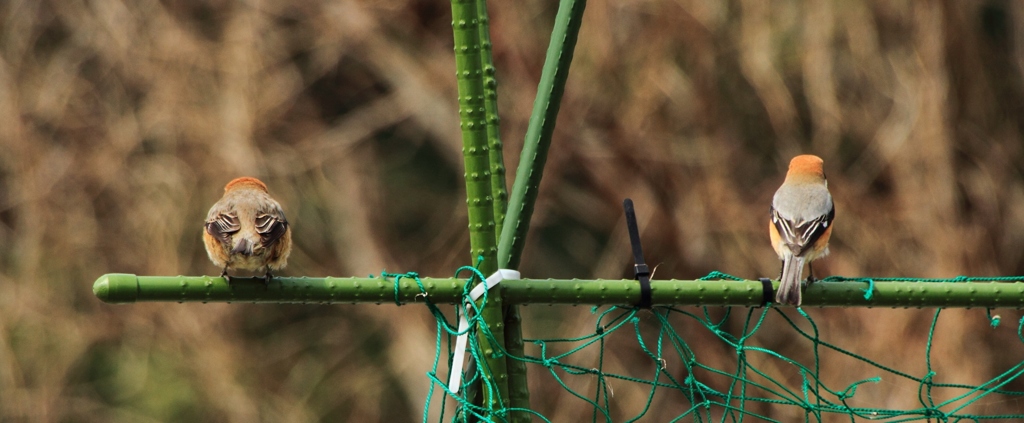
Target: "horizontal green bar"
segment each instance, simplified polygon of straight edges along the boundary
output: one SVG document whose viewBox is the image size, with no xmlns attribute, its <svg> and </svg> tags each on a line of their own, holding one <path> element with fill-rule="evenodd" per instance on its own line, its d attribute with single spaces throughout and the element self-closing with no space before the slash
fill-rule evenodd
<svg viewBox="0 0 1024 423">
<path fill-rule="evenodd" d="M 124 274 L 107 274 L 96 280 L 93 290 L 98 298 L 109 303 L 129 303 L 143 301 L 287 303 L 331 304 L 336 303 L 394 303 L 396 299 L 395 278 L 338 278 L 276 277 L 266 286 L 262 278 L 233 278 L 230 285 L 221 277 L 203 276 L 197 277 L 185 276 L 167 277 Z M 1024 308 L 1024 282 L 979 281 L 975 282 L 877 282 L 870 300 L 863 298 L 869 284 L 861 282 L 817 282 L 808 287 L 803 297 L 805 306 L 948 307 Z M 639 283 L 633 280 L 554 280 L 524 279 L 503 281 L 500 285 L 504 301 L 515 304 L 633 304 L 639 299 Z M 663 305 L 760 306 L 763 297 L 762 284 L 758 281 L 651 280 L 653 304 Z M 452 278 L 420 278 L 426 296 L 434 303 L 456 303 L 463 292 L 464 280 Z M 424 295 L 414 279 L 402 277 L 398 287 L 397 300 L 400 304 L 424 302 Z"/>
</svg>

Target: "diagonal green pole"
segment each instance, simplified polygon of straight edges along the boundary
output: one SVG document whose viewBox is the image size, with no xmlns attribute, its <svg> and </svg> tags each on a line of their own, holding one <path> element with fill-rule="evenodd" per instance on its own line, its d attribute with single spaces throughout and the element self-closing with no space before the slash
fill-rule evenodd
<svg viewBox="0 0 1024 423">
<path fill-rule="evenodd" d="M 585 7 L 585 0 L 561 0 L 559 6 L 534 104 L 509 203 L 509 207 L 499 240 L 499 264 L 503 267 L 518 268 L 538 189 L 556 121 L 557 116 Z"/>
<path fill-rule="evenodd" d="M 508 213 L 498 230 L 499 235 L 498 258 L 500 267 L 518 269 L 519 263 L 545 162 L 570 65 L 585 6 L 585 0 L 562 0 L 559 6 L 532 112 L 508 209 Z M 529 393 L 525 362 L 511 358 L 522 357 L 525 352 L 521 333 L 522 319 L 517 306 L 509 303 L 504 311 L 505 342 L 510 358 L 508 362 L 510 394 L 513 408 L 524 409 L 529 408 Z M 513 422 L 531 422 L 530 415 L 522 411 L 511 414 Z"/>
<path fill-rule="evenodd" d="M 484 98 L 483 65 L 481 54 L 480 24 L 476 0 L 452 0 L 452 20 L 463 147 L 471 252 L 472 259 L 483 257 L 479 270 L 486 276 L 498 270 L 496 240 L 496 226 L 493 206 L 491 165 L 487 138 L 486 107 Z M 492 412 L 508 407 L 509 399 L 507 367 L 504 351 L 503 304 L 500 290 L 493 290 L 480 313 L 485 324 L 494 338 L 486 336 L 486 331 L 478 330 L 477 337 L 482 348 L 486 366 L 480 366 L 486 384 L 491 388 L 484 390 L 484 406 Z"/>
</svg>

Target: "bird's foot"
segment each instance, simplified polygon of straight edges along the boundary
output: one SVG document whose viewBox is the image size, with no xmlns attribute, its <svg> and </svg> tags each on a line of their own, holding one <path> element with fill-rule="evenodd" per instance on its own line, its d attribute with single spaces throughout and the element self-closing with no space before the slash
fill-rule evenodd
<svg viewBox="0 0 1024 423">
<path fill-rule="evenodd" d="M 802 287 L 805 289 L 812 284 L 818 281 L 817 280 L 813 275 L 810 275 L 804 282 Z"/>
<path fill-rule="evenodd" d="M 273 277 L 269 269 L 268 269 L 265 274 L 264 278 L 265 286 L 269 288 L 269 286 L 271 282 Z"/>
<path fill-rule="evenodd" d="M 227 273 L 227 269 L 225 268 L 222 272 L 220 276 L 224 278 L 226 282 L 230 285 L 231 284 L 231 280 L 230 276 Z"/>
</svg>

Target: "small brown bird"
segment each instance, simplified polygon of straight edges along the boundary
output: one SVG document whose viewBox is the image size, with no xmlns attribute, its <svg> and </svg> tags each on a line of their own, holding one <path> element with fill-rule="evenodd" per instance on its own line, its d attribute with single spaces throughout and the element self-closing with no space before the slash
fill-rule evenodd
<svg viewBox="0 0 1024 423">
<path fill-rule="evenodd" d="M 814 281 L 813 272 L 809 263 L 828 254 L 828 244 L 832 232 L 835 215 L 834 203 L 828 189 L 823 169 L 823 159 L 813 155 L 799 155 L 792 159 L 784 182 L 774 195 L 770 213 L 769 232 L 772 245 L 783 264 L 776 299 L 776 303 L 800 306 L 802 302 L 801 282 L 804 264 L 807 264 L 810 274 L 809 283 Z"/>
<path fill-rule="evenodd" d="M 221 276 L 230 282 L 229 270 L 265 271 L 265 283 L 269 285 L 272 278 L 271 271 L 285 268 L 291 248 L 291 231 L 280 204 L 270 196 L 266 185 L 258 179 L 250 177 L 240 177 L 231 181 L 225 186 L 222 198 L 211 207 L 206 220 L 203 237 L 208 256 L 215 265 L 223 269 Z"/>
</svg>

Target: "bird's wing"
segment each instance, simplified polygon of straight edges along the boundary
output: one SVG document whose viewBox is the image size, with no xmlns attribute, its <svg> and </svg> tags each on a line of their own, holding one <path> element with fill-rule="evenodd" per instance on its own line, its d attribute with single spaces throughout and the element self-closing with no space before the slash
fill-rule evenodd
<svg viewBox="0 0 1024 423">
<path fill-rule="evenodd" d="M 773 206 L 771 209 L 771 219 L 779 233 L 782 240 L 792 251 L 794 255 L 800 256 L 806 248 L 814 244 L 823 234 L 831 224 L 835 216 L 835 209 L 833 205 L 826 214 L 820 216 L 814 219 L 797 224 L 781 216 Z"/>
<path fill-rule="evenodd" d="M 237 215 L 233 213 L 221 213 L 206 222 L 204 226 L 207 233 L 216 238 L 225 244 L 230 243 L 230 237 L 241 229 Z"/>
<path fill-rule="evenodd" d="M 261 244 L 265 247 L 272 245 L 285 234 L 288 228 L 288 223 L 285 218 L 283 212 L 278 209 L 269 213 L 258 214 L 255 220 L 256 229 L 261 238 Z"/>
</svg>

